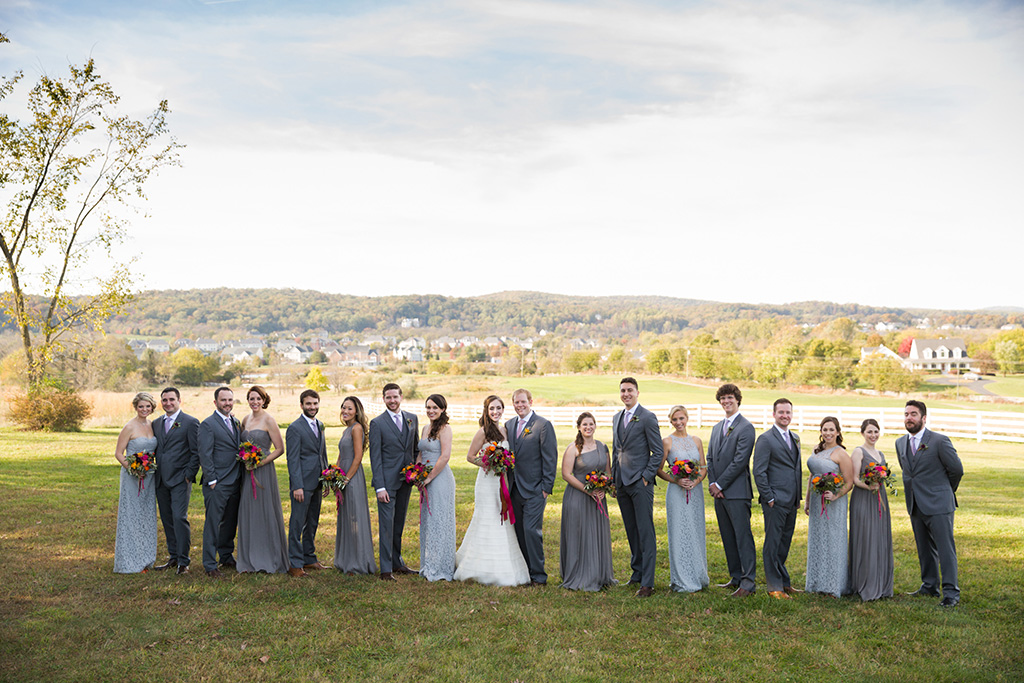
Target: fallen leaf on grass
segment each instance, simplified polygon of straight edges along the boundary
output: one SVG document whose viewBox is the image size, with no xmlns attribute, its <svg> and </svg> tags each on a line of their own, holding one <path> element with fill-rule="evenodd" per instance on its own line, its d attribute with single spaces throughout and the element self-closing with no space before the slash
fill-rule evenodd
<svg viewBox="0 0 1024 683">
<path fill-rule="evenodd" d="M 145 646 L 146 649 L 150 649 L 154 648 L 157 644 L 157 642 L 155 641 Z"/>
<path fill-rule="evenodd" d="M 263 656 L 262 656 L 257 660 L 264 664 L 268 663 L 268 662 L 270 658 L 267 654 Z"/>
<path fill-rule="evenodd" d="M 177 606 L 181 605 L 181 601 L 178 599 L 170 599 L 172 600 L 168 600 L 168 604 L 173 606 Z"/>
<path fill-rule="evenodd" d="M 243 652 L 247 647 L 247 643 L 243 642 L 240 647 Z"/>
<path fill-rule="evenodd" d="M 570 653 L 568 654 L 577 654 L 577 650 L 570 648 L 568 652 Z"/>
</svg>

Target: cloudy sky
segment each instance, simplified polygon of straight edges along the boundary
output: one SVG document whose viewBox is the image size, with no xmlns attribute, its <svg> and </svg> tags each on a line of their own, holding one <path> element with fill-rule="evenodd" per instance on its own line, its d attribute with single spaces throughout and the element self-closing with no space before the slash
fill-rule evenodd
<svg viewBox="0 0 1024 683">
<path fill-rule="evenodd" d="M 646 2 L 478 0 L 423 2 L 315 2 L 144 0 L 102 2 L 1 0 L 0 29 L 12 42 L 0 47 L 0 74 L 23 69 L 29 82 L 92 56 L 133 115 L 142 116 L 164 98 L 170 101 L 172 130 L 185 148 L 182 168 L 168 169 L 149 185 L 148 219 L 136 222 L 123 254 L 137 254 L 143 288 L 242 286 L 296 287 L 366 295 L 409 293 L 472 295 L 517 288 L 571 294 L 657 294 L 724 301 L 779 303 L 812 299 L 880 305 L 961 308 L 1024 304 L 1019 274 L 1024 235 L 1024 6 L 1007 2 Z M 16 97 L 1 105 L 16 115 Z"/>
</svg>

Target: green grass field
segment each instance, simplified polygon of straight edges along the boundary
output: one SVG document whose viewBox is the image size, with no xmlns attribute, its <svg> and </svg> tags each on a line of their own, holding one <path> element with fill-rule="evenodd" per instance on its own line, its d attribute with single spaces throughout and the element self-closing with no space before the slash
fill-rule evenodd
<svg viewBox="0 0 1024 683">
<path fill-rule="evenodd" d="M 117 431 L 101 430 L 69 435 L 30 434 L 0 429 L 0 571 L 0 681 L 453 680 L 508 681 L 585 680 L 805 681 L 840 680 L 963 681 L 1018 681 L 1024 679 L 1022 568 L 1024 564 L 1024 466 L 1019 446 L 958 441 L 965 469 L 956 524 L 963 598 L 957 610 L 939 610 L 935 600 L 903 596 L 918 586 L 918 566 L 903 497 L 892 504 L 897 598 L 870 603 L 811 595 L 780 603 L 760 591 L 752 598 L 734 602 L 714 587 L 693 595 L 669 594 L 663 485 L 655 495 L 659 543 L 655 597 L 640 601 L 624 585 L 595 594 L 572 593 L 557 587 L 561 480 L 547 506 L 545 534 L 549 587 L 538 589 L 435 583 L 405 576 L 390 586 L 372 577 L 348 577 L 331 570 L 298 581 L 285 575 L 228 575 L 212 581 L 199 571 L 182 578 L 165 571 L 126 576 L 112 574 L 119 473 L 112 455 Z M 472 427 L 457 424 L 453 463 L 457 484 L 458 531 L 460 540 L 472 515 L 475 468 L 463 461 Z M 711 506 L 706 510 L 709 572 L 713 583 L 728 577 Z M 610 505 L 616 577 L 628 580 L 628 548 L 616 505 Z M 317 545 L 322 562 L 331 562 L 336 521 L 334 505 L 324 504 Z M 804 583 L 807 519 L 799 519 L 789 565 L 796 586 Z M 199 569 L 202 516 L 201 492 L 195 487 L 191 510 L 194 568 Z M 419 529 L 411 522 L 405 532 L 406 560 L 417 563 Z M 758 508 L 752 518 L 759 553 L 764 530 Z M 285 463 L 277 465 L 283 500 L 287 500 Z M 662 389 L 651 381 L 643 386 L 651 403 Z M 563 428 L 558 443 L 567 445 L 575 433 Z M 330 429 L 327 442 L 334 448 L 341 430 Z M 595 383 L 592 395 L 605 395 L 608 389 Z M 158 558 L 166 557 L 161 531 Z M 880 446 L 892 455 L 891 437 Z M 410 520 L 418 519 L 414 496 Z M 597 437 L 609 441 L 606 428 Z"/>
</svg>

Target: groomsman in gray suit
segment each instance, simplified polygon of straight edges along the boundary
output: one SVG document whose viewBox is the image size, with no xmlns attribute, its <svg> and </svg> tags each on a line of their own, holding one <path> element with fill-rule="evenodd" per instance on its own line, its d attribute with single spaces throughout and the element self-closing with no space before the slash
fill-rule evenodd
<svg viewBox="0 0 1024 683">
<path fill-rule="evenodd" d="M 755 428 L 739 411 L 742 395 L 738 387 L 732 383 L 722 385 L 715 395 L 727 416 L 714 426 L 709 442 L 707 456 L 709 491 L 714 498 L 715 510 L 731 580 L 719 587 L 736 588 L 731 597 L 748 597 L 756 591 L 756 552 L 750 524 L 751 506 L 753 495 L 749 465 L 755 439 Z"/>
<path fill-rule="evenodd" d="M 954 607 L 959 603 L 958 568 L 954 535 L 954 514 L 957 504 L 955 493 L 963 474 L 962 464 L 949 438 L 926 428 L 927 408 L 923 402 L 912 400 L 905 405 L 905 426 L 908 433 L 896 440 L 897 455 L 902 469 L 906 502 L 918 552 L 922 583 L 919 589 L 910 595 L 939 597 L 940 573 L 941 568 L 942 607 Z"/>
<path fill-rule="evenodd" d="M 203 469 L 202 482 L 206 514 L 203 537 L 203 565 L 208 576 L 218 578 L 222 575 L 218 568 L 217 559 L 219 554 L 221 567 L 235 568 L 233 553 L 241 490 L 241 464 L 237 459 L 239 449 L 241 428 L 239 422 L 231 413 L 234 406 L 233 391 L 227 387 L 219 387 L 214 394 L 215 412 L 200 424 L 198 435 L 199 458 Z"/>
<path fill-rule="evenodd" d="M 289 575 L 299 577 L 308 575 L 306 570 L 317 570 L 326 568 L 315 557 L 315 537 L 318 526 L 322 499 L 322 491 L 319 481 L 320 475 L 328 466 L 328 462 L 323 423 L 316 418 L 319 408 L 320 397 L 316 391 L 308 389 L 300 394 L 300 404 L 303 414 L 290 425 L 286 432 L 286 455 L 289 477 L 289 487 L 292 497 L 288 539 Z"/>
<path fill-rule="evenodd" d="M 389 383 L 383 387 L 383 399 L 387 409 L 369 423 L 369 451 L 372 473 L 372 484 L 376 492 L 378 504 L 380 579 L 387 581 L 395 581 L 393 573 L 410 574 L 416 573 L 407 567 L 401 556 L 402 537 L 410 494 L 412 486 L 405 482 L 401 472 L 402 468 L 415 461 L 419 434 L 417 415 L 400 410 L 403 395 L 400 385 Z"/>
<path fill-rule="evenodd" d="M 638 382 L 630 376 L 620 381 L 620 396 L 625 408 L 613 417 L 613 444 L 612 467 L 617 499 L 631 552 L 631 577 L 628 584 L 641 584 L 635 596 L 650 597 L 653 593 L 656 558 L 656 538 L 653 517 L 655 478 L 665 456 L 657 417 L 638 403 Z"/>
<path fill-rule="evenodd" d="M 156 455 L 158 466 L 156 473 L 156 496 L 170 556 L 166 564 L 155 566 L 155 571 L 175 567 L 177 574 L 189 573 L 191 540 L 188 510 L 192 487 L 199 469 L 198 436 L 200 423 L 197 419 L 182 412 L 180 404 L 180 393 L 175 387 L 168 387 L 161 392 L 161 404 L 166 416 L 154 419 L 152 426 L 157 442 Z"/>
<path fill-rule="evenodd" d="M 785 565 L 790 548 L 802 496 L 803 480 L 801 466 L 800 441 L 798 435 L 789 431 L 793 410 L 792 402 L 785 398 L 778 398 L 773 405 L 774 425 L 756 439 L 753 456 L 753 474 L 764 516 L 765 536 L 762 552 L 766 585 L 770 596 L 777 599 L 788 599 L 800 591 L 791 586 L 790 576 Z"/>
<path fill-rule="evenodd" d="M 515 519 L 515 529 L 518 543 L 528 566 L 531 578 L 531 585 L 545 585 L 547 581 L 544 565 L 543 532 L 543 518 L 547 498 L 552 492 L 557 462 L 557 445 L 555 432 L 550 422 L 532 411 L 532 394 L 527 389 L 517 389 L 513 395 L 513 406 L 517 416 L 505 423 L 511 449 L 515 456 L 515 468 L 507 474 Z"/>
</svg>

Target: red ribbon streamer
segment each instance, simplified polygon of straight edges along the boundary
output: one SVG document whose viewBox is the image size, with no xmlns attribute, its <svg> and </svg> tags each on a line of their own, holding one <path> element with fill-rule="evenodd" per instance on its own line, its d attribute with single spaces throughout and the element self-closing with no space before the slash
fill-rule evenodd
<svg viewBox="0 0 1024 683">
<path fill-rule="evenodd" d="M 501 516 L 502 524 L 506 520 L 515 525 L 515 517 L 511 499 L 510 492 L 507 486 L 505 472 L 501 472 L 500 478 Z"/>
<path fill-rule="evenodd" d="M 254 472 L 253 470 L 250 470 L 250 475 L 251 479 L 253 499 L 256 500 L 257 496 L 256 491 L 257 483 L 255 479 Z"/>
</svg>

